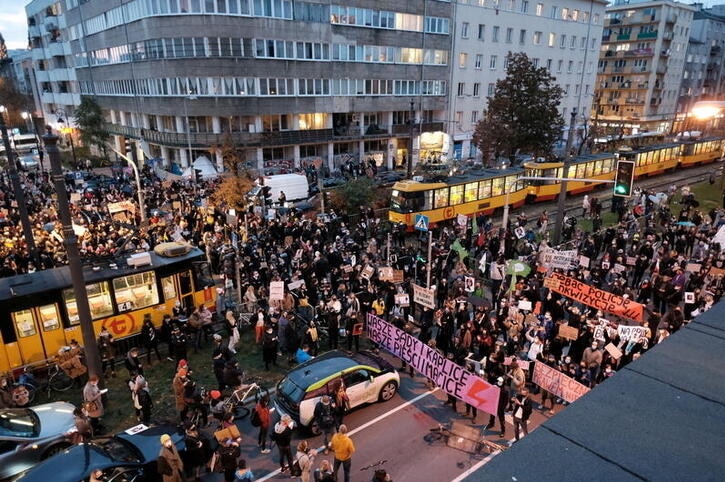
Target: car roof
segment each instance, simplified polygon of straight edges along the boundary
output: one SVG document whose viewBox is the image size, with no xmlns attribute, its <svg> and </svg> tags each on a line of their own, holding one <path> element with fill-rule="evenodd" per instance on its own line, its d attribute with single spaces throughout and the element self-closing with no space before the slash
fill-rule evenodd
<svg viewBox="0 0 725 482">
<path fill-rule="evenodd" d="M 333 377 L 342 372 L 354 367 L 363 365 L 377 370 L 381 369 L 377 359 L 367 354 L 364 355 L 335 350 L 314 358 L 298 366 L 287 374 L 287 378 L 296 385 L 304 389 L 308 390 L 316 388 L 319 384 Z"/>
</svg>

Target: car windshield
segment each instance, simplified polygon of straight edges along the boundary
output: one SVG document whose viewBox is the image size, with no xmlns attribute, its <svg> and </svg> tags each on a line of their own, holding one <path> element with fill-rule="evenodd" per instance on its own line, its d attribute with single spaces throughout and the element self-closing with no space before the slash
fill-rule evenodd
<svg viewBox="0 0 725 482">
<path fill-rule="evenodd" d="M 118 462 L 126 462 L 139 463 L 143 462 L 143 456 L 136 448 L 120 439 L 113 437 L 96 441 L 95 444 L 111 459 Z"/>
<path fill-rule="evenodd" d="M 369 356 L 364 353 L 360 352 L 356 352 L 352 354 L 352 358 L 360 364 L 370 366 L 375 368 L 382 369 L 379 358 Z"/>
<path fill-rule="evenodd" d="M 0 409 L 0 437 L 23 437 L 30 438 L 37 437 L 40 432 L 40 424 L 38 416 L 31 409 Z"/>
<path fill-rule="evenodd" d="M 297 404 L 302 400 L 305 394 L 305 390 L 294 383 L 292 381 L 289 376 L 285 376 L 279 383 L 278 388 L 278 393 L 282 395 L 292 402 L 292 403 Z"/>
</svg>

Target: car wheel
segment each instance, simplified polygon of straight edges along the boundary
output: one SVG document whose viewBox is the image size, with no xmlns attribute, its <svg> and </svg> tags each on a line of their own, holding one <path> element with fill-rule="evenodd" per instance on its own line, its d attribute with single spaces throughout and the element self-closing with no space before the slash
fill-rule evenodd
<svg viewBox="0 0 725 482">
<path fill-rule="evenodd" d="M 322 432 L 316 420 L 313 420 L 307 428 L 307 429 L 311 435 L 316 436 L 321 434 Z"/>
<path fill-rule="evenodd" d="M 52 446 L 45 451 L 42 456 L 42 460 L 44 460 L 63 451 L 71 445 L 69 444 L 64 444 L 60 443 L 62 444 L 57 444 Z"/>
<path fill-rule="evenodd" d="M 395 381 L 388 381 L 381 389 L 379 395 L 379 401 L 383 402 L 391 400 L 395 395 L 397 391 L 398 386 Z"/>
</svg>

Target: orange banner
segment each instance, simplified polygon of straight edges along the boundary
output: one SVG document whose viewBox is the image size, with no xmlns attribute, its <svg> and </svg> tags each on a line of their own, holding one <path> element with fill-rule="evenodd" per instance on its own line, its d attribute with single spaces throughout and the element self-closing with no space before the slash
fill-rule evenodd
<svg viewBox="0 0 725 482">
<path fill-rule="evenodd" d="M 644 305 L 611 293 L 593 287 L 570 277 L 557 273 L 552 273 L 549 277 L 545 278 L 544 285 L 553 291 L 579 302 L 608 313 L 640 322 L 644 322 Z"/>
</svg>

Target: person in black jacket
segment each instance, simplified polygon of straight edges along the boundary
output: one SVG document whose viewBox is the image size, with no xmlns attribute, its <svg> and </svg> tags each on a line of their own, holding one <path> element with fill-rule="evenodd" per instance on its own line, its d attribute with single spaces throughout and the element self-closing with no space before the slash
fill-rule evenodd
<svg viewBox="0 0 725 482">
<path fill-rule="evenodd" d="M 283 415 L 280 421 L 275 424 L 274 431 L 272 435 L 272 440 L 276 443 L 279 450 L 280 460 L 280 471 L 284 472 L 290 468 L 293 463 L 291 449 L 290 449 L 292 433 L 295 425 L 294 422 L 289 415 Z M 285 464 L 285 459 L 287 460 L 287 464 Z"/>
<path fill-rule="evenodd" d="M 520 428 L 523 432 L 524 436 L 528 435 L 527 422 L 532 412 L 533 407 L 531 399 L 529 397 L 528 389 L 522 388 L 519 393 L 512 398 L 513 408 L 513 420 L 515 440 L 519 441 L 519 434 Z"/>
<path fill-rule="evenodd" d="M 219 448 L 219 453 L 221 465 L 224 473 L 224 482 L 234 482 L 235 478 L 235 472 L 237 468 L 237 464 L 238 460 L 241 455 L 241 451 L 238 442 L 228 437 Z"/>
<path fill-rule="evenodd" d="M 500 429 L 499 437 L 505 437 L 505 409 L 509 402 L 509 397 L 508 390 L 503 388 L 504 382 L 504 376 L 499 376 L 496 380 L 496 384 L 499 388 L 500 392 L 498 403 L 496 417 L 492 414 L 490 415 L 488 424 L 486 425 L 485 429 L 494 428 L 497 416 L 500 424 Z"/>
<path fill-rule="evenodd" d="M 134 347 L 129 350 L 125 359 L 124 364 L 127 369 L 129 373 L 129 377 L 133 377 L 135 375 L 144 375 L 143 366 L 139 358 L 139 352 L 138 348 Z"/>
<path fill-rule="evenodd" d="M 323 444 L 325 448 L 325 455 L 329 454 L 328 445 L 328 436 L 333 433 L 335 426 L 334 408 L 331 402 L 331 397 L 328 395 L 323 395 L 320 400 L 316 405 L 314 411 L 314 419 L 323 435 Z"/>
<path fill-rule="evenodd" d="M 161 356 L 158 349 L 159 337 L 153 324 L 151 318 L 151 314 L 146 313 L 144 316 L 141 332 L 143 343 L 147 350 L 147 363 L 151 366 L 151 358 L 152 350 L 154 351 L 157 357 L 158 361 L 161 361 Z"/>
</svg>

